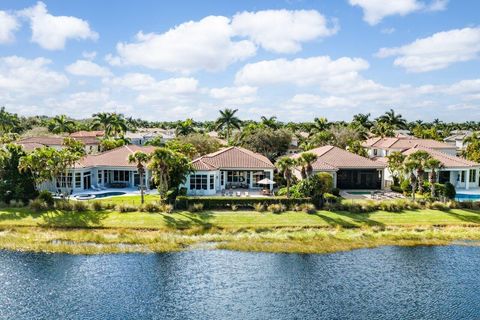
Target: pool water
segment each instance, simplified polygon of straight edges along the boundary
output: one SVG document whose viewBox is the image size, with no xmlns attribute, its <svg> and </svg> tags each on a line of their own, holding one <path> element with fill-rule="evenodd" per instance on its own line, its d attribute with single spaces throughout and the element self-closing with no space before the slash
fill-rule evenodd
<svg viewBox="0 0 480 320">
<path fill-rule="evenodd" d="M 480 194 L 456 194 L 455 200 L 458 201 L 462 202 L 463 201 L 480 201 Z"/>
<path fill-rule="evenodd" d="M 347 193 L 354 195 L 369 195 L 372 193 L 369 191 L 350 191 Z"/>
<path fill-rule="evenodd" d="M 127 193 L 125 192 L 103 192 L 105 193 L 91 194 L 83 194 L 77 195 L 77 199 L 83 200 L 81 199 L 93 199 L 90 197 L 95 196 L 92 198 L 96 199 L 99 198 L 103 198 L 107 197 L 124 195 Z"/>
</svg>

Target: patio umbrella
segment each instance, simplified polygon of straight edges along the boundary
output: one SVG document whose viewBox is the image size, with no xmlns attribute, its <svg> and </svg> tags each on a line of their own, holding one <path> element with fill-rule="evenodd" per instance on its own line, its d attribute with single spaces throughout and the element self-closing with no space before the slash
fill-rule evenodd
<svg viewBox="0 0 480 320">
<path fill-rule="evenodd" d="M 277 183 L 272 180 L 267 178 L 265 178 L 257 182 L 259 184 L 270 185 L 268 184 L 273 184 Z"/>
</svg>

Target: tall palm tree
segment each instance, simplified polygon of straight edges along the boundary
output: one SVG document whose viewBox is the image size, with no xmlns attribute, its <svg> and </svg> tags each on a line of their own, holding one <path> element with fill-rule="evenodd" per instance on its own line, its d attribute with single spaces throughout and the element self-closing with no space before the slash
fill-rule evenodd
<svg viewBox="0 0 480 320">
<path fill-rule="evenodd" d="M 66 115 L 58 115 L 52 119 L 50 124 L 49 127 L 52 132 L 57 133 L 72 133 L 75 129 L 75 123 L 72 119 L 68 119 Z"/>
<path fill-rule="evenodd" d="M 294 158 L 286 157 L 282 157 L 276 162 L 276 166 L 279 170 L 281 173 L 282 171 L 287 184 L 287 198 L 291 197 L 290 196 L 290 187 L 293 177 L 293 171 L 296 166 L 297 166 L 297 162 Z"/>
<path fill-rule="evenodd" d="M 442 162 L 434 158 L 431 158 L 426 161 L 425 166 L 428 169 L 430 169 L 429 178 L 430 185 L 431 191 L 431 197 L 434 198 L 435 196 L 435 185 L 437 181 L 437 171 L 442 168 L 443 168 L 443 166 Z"/>
<path fill-rule="evenodd" d="M 232 132 L 230 132 L 232 128 L 240 129 L 241 125 L 241 120 L 235 115 L 238 111 L 238 109 L 229 109 L 227 108 L 223 110 L 218 111 L 220 112 L 220 116 L 216 121 L 216 130 L 220 130 L 224 128 L 226 128 L 226 134 L 227 142 L 229 141 L 230 133 Z"/>
<path fill-rule="evenodd" d="M 110 123 L 106 128 L 106 130 L 108 134 L 114 137 L 123 137 L 126 132 L 128 129 L 128 124 L 126 120 L 122 114 L 113 113 L 112 115 L 112 119 Z"/>
<path fill-rule="evenodd" d="M 306 176 L 307 178 L 312 176 L 313 172 L 313 168 L 312 165 L 318 158 L 316 154 L 309 152 L 304 152 L 306 153 L 302 153 L 302 154 L 300 157 L 303 161 L 305 165 L 305 170 Z"/>
<path fill-rule="evenodd" d="M 412 200 L 415 201 L 415 197 L 417 186 L 417 181 L 418 183 L 417 177 L 415 174 L 415 172 L 419 166 L 418 161 L 411 159 L 407 158 L 404 164 L 403 168 L 404 172 L 408 175 L 411 188 L 412 188 Z"/>
<path fill-rule="evenodd" d="M 261 119 L 261 124 L 265 126 L 266 127 L 273 129 L 278 129 L 279 125 L 278 121 L 276 116 L 273 116 L 268 118 L 264 116 L 262 116 Z"/>
<path fill-rule="evenodd" d="M 330 125 L 327 119 L 328 118 L 320 117 L 321 118 L 316 117 L 311 125 L 309 133 L 311 135 L 324 131 L 328 129 Z"/>
<path fill-rule="evenodd" d="M 148 161 L 149 161 L 150 157 L 146 153 L 139 151 L 129 155 L 128 160 L 129 163 L 135 163 L 137 167 L 137 169 L 139 176 L 140 181 L 141 203 L 143 206 L 144 202 L 144 191 L 145 187 L 144 184 L 145 166 Z"/>
<path fill-rule="evenodd" d="M 361 126 L 367 129 L 370 129 L 373 125 L 372 121 L 369 119 L 371 114 L 370 113 L 364 114 L 360 113 L 353 116 L 353 118 L 352 123 L 356 125 Z"/>
<path fill-rule="evenodd" d="M 97 113 L 93 114 L 93 121 L 91 125 L 92 129 L 99 129 L 101 128 L 105 130 L 110 124 L 113 120 L 112 115 L 112 113 L 102 112 Z"/>
<path fill-rule="evenodd" d="M 431 155 L 427 152 L 422 150 L 420 150 L 411 154 L 407 157 L 407 161 L 414 161 L 416 164 L 416 170 L 418 182 L 418 188 L 420 193 L 423 193 L 424 186 L 423 186 L 426 164 L 428 160 L 432 159 Z"/>
<path fill-rule="evenodd" d="M 394 127 L 388 123 L 382 122 L 377 121 L 371 128 L 371 133 L 375 135 L 376 136 L 384 138 L 387 137 L 393 137 L 395 136 Z"/>
<path fill-rule="evenodd" d="M 394 110 L 390 109 L 389 111 L 385 112 L 385 114 L 379 117 L 378 120 L 379 122 L 383 122 L 388 124 L 392 126 L 396 129 L 403 129 L 407 128 L 407 121 L 403 118 L 401 114 L 396 114 Z"/>
<path fill-rule="evenodd" d="M 186 120 L 179 123 L 176 128 L 175 131 L 176 136 L 186 136 L 190 134 L 195 132 L 194 123 L 193 124 L 193 119 L 186 119 Z"/>
<path fill-rule="evenodd" d="M 174 162 L 175 152 L 169 149 L 163 147 L 161 148 L 157 148 L 151 155 L 151 161 L 149 167 L 152 171 L 153 177 L 160 195 L 162 199 L 166 199 L 169 188 L 169 172 Z"/>
<path fill-rule="evenodd" d="M 399 151 L 395 151 L 390 153 L 387 157 L 388 161 L 388 167 L 392 175 L 393 181 L 394 181 L 394 185 L 398 185 L 400 181 L 400 177 L 402 173 L 403 169 L 403 165 L 406 158 L 404 154 Z"/>
</svg>

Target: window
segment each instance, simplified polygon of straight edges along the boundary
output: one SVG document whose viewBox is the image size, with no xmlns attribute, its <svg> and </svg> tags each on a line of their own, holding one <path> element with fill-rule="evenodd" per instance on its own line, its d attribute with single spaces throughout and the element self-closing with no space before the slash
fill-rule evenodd
<svg viewBox="0 0 480 320">
<path fill-rule="evenodd" d="M 376 156 L 378 155 L 378 150 L 377 149 L 373 149 L 373 153 L 375 157 Z"/>
<path fill-rule="evenodd" d="M 226 173 L 222 171 L 220 172 L 221 180 L 221 184 L 223 187 L 224 183 L 224 173 Z"/>
<path fill-rule="evenodd" d="M 475 169 L 471 169 L 469 173 L 469 182 L 474 182 L 472 183 L 476 182 L 476 171 Z"/>
<path fill-rule="evenodd" d="M 98 172 L 98 184 L 103 184 L 103 172 L 104 171 L 100 170 Z"/>
<path fill-rule="evenodd" d="M 81 177 L 81 173 L 75 173 L 75 188 L 81 188 L 81 181 L 82 181 Z"/>
<path fill-rule="evenodd" d="M 207 190 L 207 181 L 208 175 L 202 175 L 196 174 L 198 175 L 191 175 L 190 178 L 190 190 Z"/>
<path fill-rule="evenodd" d="M 465 182 L 465 171 L 461 171 L 461 182 Z"/>
<path fill-rule="evenodd" d="M 210 190 L 214 190 L 214 175 L 210 175 Z"/>
<path fill-rule="evenodd" d="M 113 173 L 113 181 L 116 182 L 128 182 L 129 180 L 129 171 L 124 171 L 114 170 Z"/>
<path fill-rule="evenodd" d="M 56 184 L 58 188 L 71 188 L 72 186 L 72 180 L 73 176 L 71 172 L 66 175 L 63 173 L 58 176 L 56 180 Z"/>
</svg>

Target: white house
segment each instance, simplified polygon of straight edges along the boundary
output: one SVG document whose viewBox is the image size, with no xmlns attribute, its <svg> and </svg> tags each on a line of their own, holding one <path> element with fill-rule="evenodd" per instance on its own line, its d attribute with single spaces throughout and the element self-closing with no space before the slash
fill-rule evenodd
<svg viewBox="0 0 480 320">
<path fill-rule="evenodd" d="M 184 186 L 187 190 L 187 195 L 214 195 L 224 190 L 233 189 L 247 189 L 256 190 L 264 188 L 264 185 L 259 185 L 257 182 L 265 178 L 273 179 L 273 174 L 275 167 L 268 158 L 262 155 L 240 147 L 228 147 L 214 153 L 209 154 L 196 159 L 191 163 L 195 171 L 188 176 Z M 266 187 L 272 189 L 274 185 L 270 185 Z"/>
<path fill-rule="evenodd" d="M 455 146 L 443 142 L 430 139 L 419 139 L 412 137 L 389 137 L 385 138 L 375 137 L 366 140 L 362 145 L 363 147 L 367 149 L 369 157 L 373 158 L 380 157 L 387 157 L 391 152 L 400 151 L 419 146 L 420 147 L 424 147 L 455 156 L 457 151 Z"/>
</svg>

